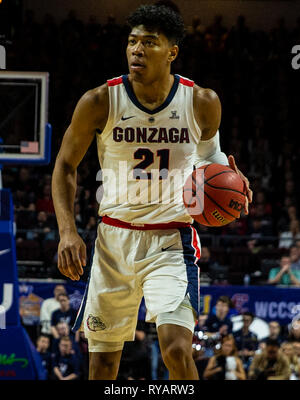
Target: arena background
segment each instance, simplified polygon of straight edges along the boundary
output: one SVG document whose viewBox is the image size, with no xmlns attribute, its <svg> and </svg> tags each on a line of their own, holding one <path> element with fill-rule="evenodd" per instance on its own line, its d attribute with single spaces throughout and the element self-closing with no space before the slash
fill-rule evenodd
<svg viewBox="0 0 300 400">
<path fill-rule="evenodd" d="M 299 130 L 300 69 L 292 65 L 292 48 L 300 43 L 300 1 L 189 1 L 176 2 L 187 24 L 187 35 L 172 71 L 194 79 L 200 86 L 213 88 L 222 101 L 223 115 L 220 129 L 222 149 L 228 154 L 234 154 L 239 167 L 249 178 L 255 196 L 248 215 L 224 228 L 210 229 L 197 225 L 204 251 L 201 261 L 202 314 L 214 314 L 217 299 L 224 294 L 231 299 L 231 316 L 235 331 L 241 327 L 241 314 L 246 311 L 254 313 L 256 318 L 253 330 L 261 340 L 269 336 L 269 322 L 279 321 L 282 341 L 300 342 L 299 330 L 293 330 L 292 321 L 299 314 L 300 297 L 298 284 L 270 285 L 268 281 L 270 270 L 278 266 L 282 255 L 289 255 L 295 271 L 300 269 L 299 190 L 299 148 L 297 138 Z M 127 30 L 124 26 L 126 15 L 143 2 L 137 1 L 87 1 L 71 0 L 67 2 L 34 0 L 0 2 L 0 43 L 5 47 L 7 54 L 6 69 L 17 71 L 48 71 L 50 75 L 49 108 L 49 120 L 53 129 L 51 163 L 46 167 L 3 166 L 3 188 L 11 188 L 14 204 L 19 292 L 19 309 L 21 320 L 34 346 L 41 332 L 40 311 L 44 300 L 53 296 L 55 285 L 63 284 L 70 297 L 71 307 L 78 309 L 88 274 L 87 268 L 80 284 L 65 280 L 56 267 L 58 235 L 50 189 L 51 174 L 64 131 L 68 125 L 76 102 L 86 90 L 101 84 L 107 79 L 127 72 L 125 52 Z M 124 350 L 119 379 L 153 379 L 153 359 L 158 362 L 157 373 L 159 378 L 166 379 L 167 375 L 156 347 L 156 337 L 152 326 L 143 322 L 145 312 L 143 303 L 140 310 L 137 339 Z M 98 204 L 95 196 L 99 183 L 95 180 L 99 167 L 94 142 L 79 168 L 75 211 L 77 227 L 85 241 L 90 256 L 94 240 Z M 194 351 L 201 378 L 206 364 L 220 342 L 200 339 L 195 333 Z M 87 351 L 85 339 L 81 336 L 76 353 L 80 380 L 87 379 Z M 0 378 L 5 379 L 7 372 L 2 354 L 0 361 Z M 54 379 L 50 365 L 47 379 Z M 13 367 L 9 377 L 13 378 Z"/>
</svg>

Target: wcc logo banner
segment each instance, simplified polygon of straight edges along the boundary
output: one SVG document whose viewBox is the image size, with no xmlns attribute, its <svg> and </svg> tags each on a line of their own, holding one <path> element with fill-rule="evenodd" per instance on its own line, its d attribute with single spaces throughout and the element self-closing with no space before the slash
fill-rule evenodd
<svg viewBox="0 0 300 400">
<path fill-rule="evenodd" d="M 287 288 L 267 286 L 203 286 L 200 291 L 201 295 L 201 312 L 212 313 L 218 298 L 225 295 L 230 297 L 235 306 L 235 310 L 240 314 L 245 311 L 249 311 L 253 313 L 258 317 L 268 322 L 274 320 L 278 321 L 282 325 L 289 325 L 297 315 L 300 317 L 299 311 L 300 309 L 300 292 L 299 288 Z"/>
</svg>

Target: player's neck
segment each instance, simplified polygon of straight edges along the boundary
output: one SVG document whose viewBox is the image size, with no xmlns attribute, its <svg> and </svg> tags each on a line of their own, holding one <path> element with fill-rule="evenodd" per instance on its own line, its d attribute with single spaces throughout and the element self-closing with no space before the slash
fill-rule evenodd
<svg viewBox="0 0 300 400">
<path fill-rule="evenodd" d="M 129 75 L 129 80 L 131 84 L 136 97 L 141 104 L 150 109 L 154 109 L 163 103 L 166 99 L 169 94 L 171 89 L 174 82 L 174 76 L 168 72 L 168 75 L 164 76 L 157 80 L 150 82 L 140 82 L 132 80 Z"/>
</svg>

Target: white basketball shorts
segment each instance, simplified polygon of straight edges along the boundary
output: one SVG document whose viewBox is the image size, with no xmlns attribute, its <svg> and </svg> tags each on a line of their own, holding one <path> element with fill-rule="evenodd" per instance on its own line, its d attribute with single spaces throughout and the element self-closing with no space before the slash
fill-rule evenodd
<svg viewBox="0 0 300 400">
<path fill-rule="evenodd" d="M 176 310 L 187 297 L 193 309 L 195 318 L 199 315 L 200 307 L 200 292 L 199 269 L 196 263 L 200 257 L 201 247 L 195 227 L 187 226 L 177 228 L 142 230 L 124 228 L 121 221 L 106 218 L 107 223 L 103 222 L 105 218 L 98 225 L 91 271 L 89 279 L 73 330 L 79 329 L 82 323 L 85 336 L 89 339 L 104 342 L 121 342 L 134 340 L 139 308 L 143 295 L 147 311 L 146 316 L 146 322 L 156 322 L 158 315 Z M 110 225 L 111 221 L 120 226 Z"/>
</svg>

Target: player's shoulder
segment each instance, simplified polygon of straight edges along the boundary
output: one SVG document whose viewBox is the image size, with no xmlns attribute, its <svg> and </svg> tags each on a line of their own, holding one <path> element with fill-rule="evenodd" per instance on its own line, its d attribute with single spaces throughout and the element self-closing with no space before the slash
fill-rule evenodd
<svg viewBox="0 0 300 400">
<path fill-rule="evenodd" d="M 194 84 L 193 89 L 193 94 L 194 102 L 199 106 L 205 106 L 207 107 L 215 104 L 220 102 L 219 98 L 216 92 L 213 90 L 209 88 L 204 88 L 196 84 Z"/>
<path fill-rule="evenodd" d="M 109 110 L 109 99 L 108 92 L 107 83 L 89 90 L 84 93 L 80 99 L 77 105 L 77 109 L 80 115 L 87 121 L 97 121 L 101 126 L 105 124 L 108 116 Z"/>
<path fill-rule="evenodd" d="M 208 88 L 204 88 L 194 84 L 193 103 L 193 109 L 195 118 L 202 132 L 202 140 L 208 140 L 215 135 L 216 132 L 219 127 L 221 118 L 221 104 L 218 96 L 214 90 Z"/>
<path fill-rule="evenodd" d="M 109 84 L 105 83 L 102 85 L 89 90 L 84 93 L 80 100 L 85 103 L 89 106 L 92 107 L 96 106 L 103 105 L 106 103 L 108 104 L 109 98 L 108 89 L 108 85 Z"/>
</svg>

